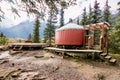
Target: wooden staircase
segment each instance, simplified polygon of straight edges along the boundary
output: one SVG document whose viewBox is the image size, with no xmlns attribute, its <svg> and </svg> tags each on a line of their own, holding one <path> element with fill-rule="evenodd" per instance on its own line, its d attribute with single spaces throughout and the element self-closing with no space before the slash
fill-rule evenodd
<svg viewBox="0 0 120 80">
<path fill-rule="evenodd" d="M 101 59 L 107 62 L 112 65 L 116 65 L 115 64 L 117 60 L 113 58 L 113 57 L 106 53 L 101 53 L 100 56 Z"/>
</svg>

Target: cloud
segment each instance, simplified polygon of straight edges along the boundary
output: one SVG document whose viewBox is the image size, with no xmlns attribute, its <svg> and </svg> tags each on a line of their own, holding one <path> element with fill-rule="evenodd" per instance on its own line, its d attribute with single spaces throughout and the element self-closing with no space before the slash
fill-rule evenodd
<svg viewBox="0 0 120 80">
<path fill-rule="evenodd" d="M 83 10 L 83 9 L 85 6 L 88 12 L 89 7 L 88 9 L 90 3 L 93 8 L 94 4 L 94 1 L 96 0 L 77 0 L 77 4 L 79 5 L 72 6 L 67 9 L 65 9 L 65 18 L 64 16 L 65 22 L 68 22 L 70 17 L 71 18 L 73 19 L 77 17 L 77 16 L 82 14 Z M 27 13 L 22 11 L 19 11 L 19 13 L 21 17 L 19 17 L 12 13 L 10 9 L 11 9 L 11 4 L 6 3 L 8 2 L 3 2 L 1 3 L 0 4 L 1 8 L 4 9 L 5 15 L 7 17 L 12 21 L 10 22 L 14 22 L 11 24 L 15 25 L 18 24 L 23 21 L 28 20 L 33 20 L 33 17 L 28 18 Z M 118 8 L 117 4 L 119 0 L 108 0 L 109 2 L 110 7 L 111 5 L 111 9 L 110 10 L 114 12 L 112 13 L 116 12 L 117 8 Z M 106 0 L 98 0 L 96 1 L 100 2 L 100 8 L 103 9 L 105 4 Z"/>
</svg>

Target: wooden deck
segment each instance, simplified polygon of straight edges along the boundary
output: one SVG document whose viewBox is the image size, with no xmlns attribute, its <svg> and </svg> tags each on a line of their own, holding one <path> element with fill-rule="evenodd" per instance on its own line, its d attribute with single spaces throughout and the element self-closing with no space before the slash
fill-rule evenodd
<svg viewBox="0 0 120 80">
<path fill-rule="evenodd" d="M 48 46 L 44 43 L 9 43 L 8 46 L 13 49 L 16 50 L 14 49 L 22 50 L 23 48 L 27 48 L 31 49 L 32 48 L 43 48 Z"/>
<path fill-rule="evenodd" d="M 67 52 L 80 53 L 102 53 L 104 51 L 98 50 L 90 50 L 92 49 L 84 50 L 72 49 L 63 49 L 51 47 L 47 47 L 43 49 L 48 50 L 52 50 L 60 52 Z"/>
</svg>

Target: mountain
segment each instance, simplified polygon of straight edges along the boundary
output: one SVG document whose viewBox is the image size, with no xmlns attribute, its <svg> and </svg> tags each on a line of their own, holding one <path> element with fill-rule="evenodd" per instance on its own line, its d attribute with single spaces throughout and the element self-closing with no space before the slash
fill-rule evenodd
<svg viewBox="0 0 120 80">
<path fill-rule="evenodd" d="M 12 20 L 5 16 L 4 18 L 1 18 L 0 24 L 0 28 L 5 28 L 6 27 L 7 28 L 13 26 L 13 21 Z"/>
<path fill-rule="evenodd" d="M 28 35 L 33 33 L 33 31 L 34 21 L 27 21 L 23 22 L 15 26 L 8 28 L 2 28 L 4 27 L 0 28 L 0 32 L 4 32 L 2 33 L 4 34 L 9 38 L 20 38 L 27 39 Z M 43 32 L 46 26 L 46 23 L 45 22 L 41 22 L 39 30 L 40 34 L 40 38 L 43 38 Z"/>
</svg>

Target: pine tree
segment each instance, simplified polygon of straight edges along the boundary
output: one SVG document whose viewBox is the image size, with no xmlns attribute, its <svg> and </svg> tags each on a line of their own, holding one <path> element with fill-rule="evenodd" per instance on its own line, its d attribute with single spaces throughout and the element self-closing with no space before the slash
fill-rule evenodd
<svg viewBox="0 0 120 80">
<path fill-rule="evenodd" d="M 118 2 L 119 7 L 118 11 L 118 15 L 116 23 L 116 26 L 114 27 L 112 32 L 111 33 L 110 37 L 110 41 L 109 44 L 110 42 L 110 47 L 112 51 L 112 52 L 116 53 L 120 53 L 120 2 Z"/>
<path fill-rule="evenodd" d="M 32 40 L 33 43 L 39 43 L 39 31 L 40 23 L 38 17 L 37 17 L 35 21 L 33 33 Z"/>
<path fill-rule="evenodd" d="M 119 6 L 118 10 L 118 14 L 120 17 L 120 8 Z M 118 4 L 120 7 L 120 2 L 119 1 Z"/>
<path fill-rule="evenodd" d="M 30 34 L 29 34 L 27 39 L 30 40 L 32 39 L 32 35 Z"/>
<path fill-rule="evenodd" d="M 49 40 L 48 41 L 49 46 L 51 46 L 52 42 L 52 37 L 54 37 L 55 33 L 55 28 L 54 24 L 57 23 L 56 13 L 55 15 L 54 11 L 53 7 L 55 7 L 51 5 L 51 8 L 49 12 L 49 16 L 47 21 L 47 23 L 48 21 L 47 26 L 44 31 L 44 37 L 45 41 Z"/>
<path fill-rule="evenodd" d="M 1 31 L 0 36 L 0 45 L 5 45 L 6 44 L 8 39 L 7 38 Z"/>
<path fill-rule="evenodd" d="M 1 31 L 0 33 L 0 37 L 3 37 L 4 35 Z"/>
<path fill-rule="evenodd" d="M 63 7 L 60 11 L 60 17 L 61 15 L 60 22 L 60 27 L 64 26 L 64 12 Z"/>
<path fill-rule="evenodd" d="M 88 23 L 88 19 L 86 13 L 86 8 L 84 8 L 83 11 L 81 23 L 81 25 L 87 25 Z"/>
<path fill-rule="evenodd" d="M 101 16 L 101 9 L 100 11 L 99 2 L 98 4 L 97 0 L 95 0 L 95 2 L 93 11 L 93 15 L 92 18 L 93 16 L 92 23 L 96 23 L 100 22 Z"/>
<path fill-rule="evenodd" d="M 92 12 L 91 4 L 89 5 L 89 9 L 88 20 L 88 24 L 92 24 L 93 23 L 92 20 L 93 10 Z"/>
<path fill-rule="evenodd" d="M 77 24 L 79 25 L 80 24 L 79 21 L 79 16 L 77 19 Z"/>
<path fill-rule="evenodd" d="M 112 23 L 110 21 L 110 10 L 109 12 L 110 6 L 108 4 L 108 0 L 106 0 L 106 3 L 104 9 L 103 19 L 104 21 L 110 23 L 108 24 Z"/>
<path fill-rule="evenodd" d="M 98 4 L 97 0 L 95 0 L 94 8 L 93 8 L 92 21 L 93 24 L 101 22 L 102 16 L 101 15 L 101 11 L 99 6 L 99 2 Z M 100 31 L 99 30 L 95 30 L 94 33 L 94 45 L 99 45 Z"/>
<path fill-rule="evenodd" d="M 47 42 L 50 47 L 52 43 L 52 37 L 54 37 L 55 33 L 55 26 L 54 25 L 50 25 L 48 22 L 47 26 L 44 31 L 44 36 L 45 42 Z"/>
<path fill-rule="evenodd" d="M 60 20 L 60 27 L 64 26 L 64 10 L 67 6 L 66 2 L 65 1 L 61 1 L 61 2 L 60 6 L 61 4 L 60 16 L 61 17 Z"/>
</svg>

